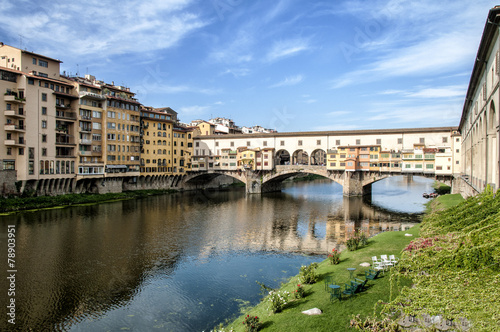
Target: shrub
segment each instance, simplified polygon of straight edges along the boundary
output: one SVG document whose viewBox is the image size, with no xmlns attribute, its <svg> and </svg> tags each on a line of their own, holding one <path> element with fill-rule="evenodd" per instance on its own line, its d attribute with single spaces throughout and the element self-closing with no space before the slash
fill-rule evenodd
<svg viewBox="0 0 500 332">
<path fill-rule="evenodd" d="M 365 233 L 366 232 L 358 231 L 359 243 L 360 246 L 366 246 L 368 242 L 368 239 Z"/>
<path fill-rule="evenodd" d="M 295 299 L 305 298 L 305 291 L 304 287 L 300 284 L 297 284 L 297 288 L 293 291 L 293 295 Z"/>
<path fill-rule="evenodd" d="M 340 256 L 341 252 L 336 250 L 335 247 L 330 254 L 329 253 L 328 258 L 331 264 L 335 265 L 340 263 Z"/>
<path fill-rule="evenodd" d="M 251 316 L 247 315 L 244 320 L 243 323 L 245 326 L 245 331 L 251 332 L 260 330 L 261 324 L 258 317 L 259 316 Z"/>
<path fill-rule="evenodd" d="M 289 296 L 289 292 L 285 291 L 273 291 L 269 292 L 269 308 L 273 313 L 277 313 L 282 311 L 287 302 Z"/>
<path fill-rule="evenodd" d="M 310 265 L 306 266 L 301 266 L 300 271 L 300 277 L 303 282 L 307 284 L 312 284 L 316 282 L 318 278 L 318 276 L 316 273 L 315 269 L 317 268 L 318 264 L 316 263 L 311 263 Z"/>
<path fill-rule="evenodd" d="M 347 249 L 350 251 L 354 251 L 358 249 L 360 240 L 359 239 L 358 237 L 350 237 L 346 242 Z"/>
</svg>

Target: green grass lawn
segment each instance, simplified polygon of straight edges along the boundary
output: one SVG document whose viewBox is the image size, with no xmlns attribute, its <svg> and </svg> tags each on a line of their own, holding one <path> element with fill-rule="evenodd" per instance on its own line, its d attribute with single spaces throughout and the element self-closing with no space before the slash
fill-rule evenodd
<svg viewBox="0 0 500 332">
<path fill-rule="evenodd" d="M 465 200 L 460 194 L 449 194 L 447 195 L 439 196 L 427 204 L 429 204 L 428 211 L 426 212 L 430 212 L 430 210 L 435 211 L 444 210 L 459 204 L 460 203 Z"/>
<path fill-rule="evenodd" d="M 353 297 L 345 297 L 340 301 L 336 300 L 330 302 L 329 293 L 325 290 L 323 281 L 326 276 L 333 276 L 335 283 L 339 285 L 344 289 L 344 283 L 349 282 L 349 274 L 346 269 L 350 267 L 356 267 L 355 277 L 365 280 L 364 273 L 367 268 L 358 265 L 363 262 L 371 262 L 371 257 L 383 254 L 399 256 L 401 252 L 409 243 L 413 239 L 419 236 L 420 224 L 407 231 L 389 232 L 382 233 L 370 239 L 367 246 L 352 252 L 345 250 L 341 255 L 341 262 L 337 265 L 331 265 L 327 259 L 320 263 L 316 271 L 319 276 L 318 282 L 312 285 L 305 285 L 306 298 L 290 301 L 282 312 L 273 314 L 268 309 L 268 304 L 265 300 L 239 317 L 234 321 L 226 325 L 226 330 L 244 331 L 245 327 L 242 323 L 246 315 L 258 316 L 262 324 L 262 331 L 341 331 L 348 330 L 349 323 L 352 316 L 359 314 L 363 317 L 373 315 L 375 306 L 378 301 L 388 302 L 390 298 L 390 277 L 388 272 L 377 279 L 368 281 L 366 290 Z M 280 290 L 293 291 L 298 283 L 298 276 L 294 276 Z M 311 308 L 318 308 L 323 311 L 323 315 L 311 316 L 300 313 Z M 413 234 L 413 237 L 406 237 L 405 233 Z"/>
</svg>

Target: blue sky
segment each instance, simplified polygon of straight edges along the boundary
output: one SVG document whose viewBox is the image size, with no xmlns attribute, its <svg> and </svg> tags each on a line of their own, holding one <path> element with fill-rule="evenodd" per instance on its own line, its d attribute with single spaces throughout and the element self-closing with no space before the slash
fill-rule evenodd
<svg viewBox="0 0 500 332">
<path fill-rule="evenodd" d="M 232 118 L 239 126 L 259 125 L 281 131 L 349 130 L 449 126 L 458 126 L 466 90 L 488 11 L 497 4 L 493 1 L 377 0 L 366 1 L 260 0 L 179 0 L 67 1 L 60 0 L 44 1 L 0 0 L 0 42 L 63 60 L 62 71 L 71 74 L 91 74 L 102 80 L 129 87 L 136 93 L 140 102 L 149 106 L 174 108 L 183 122 L 220 116 Z"/>
</svg>

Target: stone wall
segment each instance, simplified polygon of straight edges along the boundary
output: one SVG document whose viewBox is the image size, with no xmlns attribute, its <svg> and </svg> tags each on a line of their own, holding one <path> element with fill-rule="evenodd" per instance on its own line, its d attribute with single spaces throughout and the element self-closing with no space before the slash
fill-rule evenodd
<svg viewBox="0 0 500 332">
<path fill-rule="evenodd" d="M 4 196 L 13 195 L 17 195 L 18 191 L 16 187 L 17 175 L 16 171 L 14 170 L 1 170 L 0 173 L 0 184 L 1 182 L 0 191 L 0 195 Z"/>
</svg>

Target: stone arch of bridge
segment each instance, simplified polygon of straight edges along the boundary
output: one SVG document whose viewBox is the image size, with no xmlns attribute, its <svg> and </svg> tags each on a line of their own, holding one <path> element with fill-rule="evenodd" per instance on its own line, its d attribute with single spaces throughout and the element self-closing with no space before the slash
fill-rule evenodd
<svg viewBox="0 0 500 332">
<path fill-rule="evenodd" d="M 245 171 L 235 170 L 237 171 L 208 171 L 200 173 L 193 174 L 187 175 L 183 178 L 183 182 L 188 184 L 205 183 L 211 181 L 217 177 L 223 175 L 231 177 L 236 179 L 244 183 L 246 183 L 247 180 Z"/>
<path fill-rule="evenodd" d="M 321 167 L 304 167 L 300 168 L 295 166 L 291 166 L 284 169 L 262 176 L 262 184 L 283 182 L 285 180 L 291 177 L 299 175 L 308 174 L 318 175 L 331 180 L 343 186 L 342 177 L 342 173 L 329 172 L 325 169 Z"/>
</svg>

